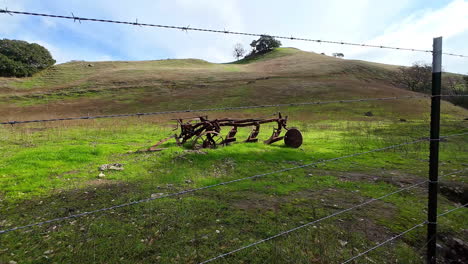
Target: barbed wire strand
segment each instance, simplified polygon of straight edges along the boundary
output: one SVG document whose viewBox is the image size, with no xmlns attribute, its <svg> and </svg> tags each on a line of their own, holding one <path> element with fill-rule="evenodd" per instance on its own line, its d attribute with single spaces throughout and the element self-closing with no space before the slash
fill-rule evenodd
<svg viewBox="0 0 468 264">
<path fill-rule="evenodd" d="M 279 39 L 313 42 L 321 43 L 345 45 L 351 46 L 372 48 L 376 48 L 397 50 L 419 52 L 432 53 L 432 50 L 431 50 L 397 47 L 382 45 L 336 41 L 305 38 L 301 38 L 290 36 L 285 36 L 265 34 L 252 33 L 223 30 L 201 28 L 186 26 L 177 26 L 157 24 L 142 23 L 138 23 L 138 20 L 134 22 L 114 20 L 79 17 L 75 16 L 72 12 L 72 16 L 56 15 L 41 13 L 36 13 L 20 11 L 14 11 L 6 9 L 0 9 L 0 13 L 5 13 L 10 15 L 15 14 L 55 18 L 67 19 L 75 21 L 86 21 L 110 23 L 130 25 L 144 27 L 152 27 L 181 30 L 185 32 L 192 31 L 206 32 L 228 34 L 235 35 L 256 36 L 254 37 L 269 36 Z M 468 58 L 468 56 L 464 55 L 444 52 L 443 54 L 445 55 Z"/>
<path fill-rule="evenodd" d="M 427 139 L 420 139 L 412 141 L 398 144 L 363 152 L 343 156 L 339 157 L 310 163 L 303 165 L 283 169 L 270 172 L 237 179 L 219 183 L 201 187 L 182 191 L 156 197 L 151 197 L 131 202 L 121 204 L 81 213 L 34 223 L 2 230 L 0 230 L 0 235 L 13 231 L 42 225 L 54 222 L 62 221 L 68 219 L 77 218 L 96 213 L 103 212 L 120 208 L 164 198 L 173 197 L 211 188 L 251 179 L 259 178 L 265 176 L 312 166 L 325 163 L 358 156 L 375 152 L 397 148 L 403 146 L 417 143 L 427 141 Z"/>
<path fill-rule="evenodd" d="M 404 235 L 419 227 L 423 226 L 428 223 L 425 221 L 423 222 L 418 224 L 403 232 L 396 235 L 381 243 L 349 259 L 341 263 L 341 264 L 345 264 L 350 262 L 372 251 Z"/>
<path fill-rule="evenodd" d="M 350 262 L 384 245 L 410 232 L 415 229 L 428 223 L 428 221 L 424 221 L 424 222 L 418 224 L 386 240 L 382 242 L 371 248 L 370 248 L 363 252 L 341 263 L 341 264 L 345 264 Z M 444 216 L 455 211 L 468 206 L 468 203 L 454 208 L 438 215 L 438 217 Z"/>
<path fill-rule="evenodd" d="M 445 212 L 438 215 L 440 218 L 440 216 L 444 216 L 452 212 L 460 209 L 466 207 L 468 207 L 468 203 L 465 204 L 460 206 L 459 206 L 455 208 L 449 210 Z"/>
<path fill-rule="evenodd" d="M 468 96 L 468 95 L 435 95 L 432 97 L 464 97 Z"/>
<path fill-rule="evenodd" d="M 464 135 L 468 135 L 468 132 L 464 132 L 464 133 L 453 134 L 446 136 L 441 136 L 438 138 L 443 139 L 453 137 L 463 136 Z"/>
<path fill-rule="evenodd" d="M 264 239 L 259 240 L 255 242 L 223 254 L 217 256 L 199 263 L 202 264 L 208 263 L 233 254 L 240 251 L 257 245 L 287 234 L 320 222 L 333 217 L 347 212 L 361 207 L 376 201 L 381 200 L 392 195 L 411 189 L 428 182 L 428 180 L 425 180 L 418 183 L 397 190 L 393 192 L 388 193 L 382 196 L 368 200 L 362 203 L 348 208 L 343 210 L 338 211 L 329 215 L 315 220 L 280 233 L 277 234 Z M 466 170 L 462 168 L 462 170 L 450 173 L 442 176 L 448 176 Z"/>
<path fill-rule="evenodd" d="M 412 96 L 394 97 L 372 98 L 353 99 L 345 100 L 321 101 L 310 102 L 296 103 L 288 103 L 280 104 L 248 106 L 226 107 L 199 109 L 176 110 L 172 111 L 149 112 L 143 113 L 120 114 L 108 115 L 85 116 L 77 117 L 70 117 L 47 119 L 30 120 L 18 121 L 8 121 L 0 122 L 0 125 L 9 125 L 29 123 L 46 122 L 61 121 L 97 119 L 104 118 L 118 118 L 123 117 L 142 116 L 159 115 L 181 113 L 206 112 L 216 111 L 231 110 L 238 110 L 249 109 L 264 108 L 281 107 L 294 106 L 317 105 L 339 103 L 352 103 L 356 102 L 379 101 L 405 99 L 426 98 L 431 96 Z"/>
</svg>

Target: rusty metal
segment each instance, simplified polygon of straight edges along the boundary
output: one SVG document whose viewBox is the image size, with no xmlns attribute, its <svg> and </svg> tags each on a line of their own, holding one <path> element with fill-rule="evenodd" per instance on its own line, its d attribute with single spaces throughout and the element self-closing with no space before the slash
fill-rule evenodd
<svg viewBox="0 0 468 264">
<path fill-rule="evenodd" d="M 248 137 L 244 142 L 258 142 L 258 137 L 260 130 L 260 125 L 268 123 L 277 123 L 277 125 L 273 130 L 273 134 L 263 143 L 270 144 L 284 139 L 286 146 L 296 148 L 300 147 L 302 143 L 302 133 L 296 128 L 287 128 L 287 118 L 278 113 L 278 117 L 266 119 L 236 119 L 226 118 L 210 120 L 207 116 L 201 116 L 187 121 L 181 118 L 175 119 L 177 123 L 176 131 L 180 127 L 180 133 L 163 139 L 145 151 L 160 151 L 166 148 L 158 147 L 170 139 L 174 137 L 178 146 L 188 146 L 194 149 L 207 148 L 215 148 L 219 146 L 224 146 L 236 141 L 236 135 L 239 127 L 253 127 Z M 227 126 L 232 127 L 224 138 L 221 133 L 221 128 Z M 282 130 L 286 130 L 285 136 L 281 136 Z"/>
<path fill-rule="evenodd" d="M 302 135 L 300 131 L 296 128 L 290 128 L 286 133 L 284 139 L 285 143 L 288 147 L 297 148 L 301 146 L 303 141 Z"/>
</svg>

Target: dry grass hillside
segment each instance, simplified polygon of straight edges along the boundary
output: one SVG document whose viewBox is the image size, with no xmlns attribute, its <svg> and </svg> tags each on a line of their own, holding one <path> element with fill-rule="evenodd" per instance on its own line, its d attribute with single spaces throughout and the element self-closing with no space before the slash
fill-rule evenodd
<svg viewBox="0 0 468 264">
<path fill-rule="evenodd" d="M 33 77 L 24 79 L 0 78 L 0 114 L 4 120 L 45 118 L 75 115 L 85 115 L 183 109 L 190 108 L 194 109 L 204 107 L 249 105 L 369 97 L 404 96 L 414 93 L 393 87 L 388 80 L 388 72 L 396 69 L 395 66 L 351 60 L 344 60 L 291 48 L 281 48 L 255 59 L 227 64 L 217 64 L 195 59 L 149 61 L 93 62 L 78 61 L 57 65 Z M 419 111 L 416 105 L 398 102 L 402 112 Z"/>
</svg>

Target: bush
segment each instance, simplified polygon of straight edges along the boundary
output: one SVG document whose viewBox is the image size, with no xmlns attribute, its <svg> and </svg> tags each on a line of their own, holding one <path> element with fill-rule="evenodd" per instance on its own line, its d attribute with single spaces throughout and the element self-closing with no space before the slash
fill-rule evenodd
<svg viewBox="0 0 468 264">
<path fill-rule="evenodd" d="M 270 51 L 281 46 L 281 42 L 275 39 L 274 37 L 266 35 L 262 35 L 258 40 L 251 41 L 253 42 L 249 45 L 253 48 L 252 49 L 251 55 L 265 53 Z"/>
<path fill-rule="evenodd" d="M 393 77 L 393 82 L 396 86 L 404 88 L 413 91 L 417 92 L 430 93 L 431 91 L 432 69 L 432 65 L 419 62 L 415 62 L 411 67 L 400 67 L 397 73 Z"/>
<path fill-rule="evenodd" d="M 48 50 L 42 46 L 35 43 L 29 43 L 25 41 L 4 39 L 0 41 L 0 76 L 9 77 L 23 77 L 30 76 L 53 65 L 55 61 Z"/>
<path fill-rule="evenodd" d="M 409 90 L 428 94 L 432 94 L 432 65 L 423 63 L 417 62 L 410 67 L 400 67 L 397 73 L 393 76 L 392 80 L 394 85 Z M 446 73 L 443 73 L 442 80 L 442 94 L 449 95 L 457 95 L 452 97 L 444 97 L 443 100 L 449 101 L 456 105 L 468 108 L 468 98 L 464 96 L 468 94 L 468 76 L 463 76 Z"/>
</svg>

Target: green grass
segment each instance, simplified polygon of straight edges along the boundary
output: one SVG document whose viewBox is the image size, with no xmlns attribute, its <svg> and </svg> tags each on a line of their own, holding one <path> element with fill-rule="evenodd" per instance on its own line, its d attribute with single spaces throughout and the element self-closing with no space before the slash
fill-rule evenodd
<svg viewBox="0 0 468 264">
<path fill-rule="evenodd" d="M 171 126 L 142 119 L 83 121 L 70 126 L 65 124 L 28 125 L 2 128 L 2 142 L 0 164 L 2 199 L 0 224 L 5 228 L 149 197 L 155 193 L 172 193 L 182 189 L 195 188 L 230 180 L 387 146 L 419 137 L 428 127 L 424 122 L 400 123 L 389 120 L 371 121 L 291 121 L 290 126 L 300 127 L 304 135 L 304 145 L 299 149 L 284 148 L 281 143 L 269 146 L 259 143 L 234 145 L 206 151 L 205 155 L 187 152 L 169 142 L 164 152 L 133 154 L 127 152 L 146 147 L 170 134 Z M 427 143 L 403 147 L 395 151 L 378 152 L 321 165 L 266 176 L 184 196 L 179 199 L 163 199 L 109 212 L 2 235 L 1 262 L 20 261 L 25 263 L 91 261 L 97 263 L 145 263 L 149 262 L 172 263 L 195 263 L 345 208 L 371 198 L 375 198 L 399 188 L 396 183 L 410 179 L 415 182 L 426 178 Z M 298 262 L 335 263 L 372 246 L 373 241 L 379 241 L 424 220 L 425 196 L 423 188 L 389 197 L 383 201 L 292 234 L 241 252 L 219 263 L 294 261 Z M 420 248 L 425 240 L 424 227 L 407 234 L 401 241 L 367 255 L 373 261 L 383 263 L 389 258 L 409 263 L 422 263 Z M 441 160 L 451 162 L 440 167 L 446 171 L 461 169 L 468 155 L 460 141 L 442 142 Z M 467 211 L 462 211 L 443 217 L 444 232 L 454 233 L 466 227 Z M 97 178 L 99 164 L 115 162 L 126 164 L 124 171 L 107 172 L 104 179 Z M 464 129 L 459 123 L 444 122 L 444 134 L 457 133 Z M 371 222 L 348 233 L 349 226 L 362 219 Z M 441 209 L 451 208 L 451 202 L 441 197 Z M 304 108 L 290 111 L 296 116 L 306 113 Z M 271 130 L 262 126 L 262 138 L 266 138 Z M 247 137 L 248 129 L 239 131 L 238 138 Z M 383 234 L 377 238 L 370 235 L 376 232 Z M 25 244 L 34 245 L 24 251 Z"/>
<path fill-rule="evenodd" d="M 278 58 L 298 53 L 299 51 L 298 49 L 290 48 L 277 48 L 273 50 L 264 54 L 263 54 L 256 56 L 242 59 L 231 63 L 232 64 L 249 64 L 255 62 L 259 62 L 276 58 Z"/>
</svg>

